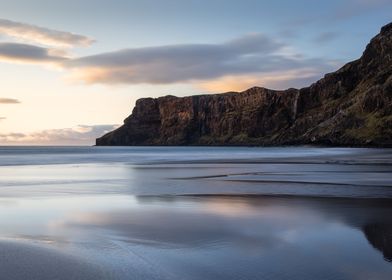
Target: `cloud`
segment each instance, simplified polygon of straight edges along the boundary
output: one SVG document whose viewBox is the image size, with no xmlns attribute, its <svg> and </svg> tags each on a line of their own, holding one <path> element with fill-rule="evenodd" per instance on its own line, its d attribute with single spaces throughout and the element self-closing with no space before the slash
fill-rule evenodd
<svg viewBox="0 0 392 280">
<path fill-rule="evenodd" d="M 392 0 L 342 0 L 340 1 L 331 1 L 331 5 L 327 6 L 331 9 L 329 10 L 322 11 L 322 14 L 310 13 L 305 16 L 295 17 L 290 17 L 282 22 L 281 30 L 280 32 L 283 37 L 292 37 L 300 32 L 307 32 L 309 26 L 317 27 L 322 31 L 326 26 L 334 25 L 338 22 L 357 17 L 362 17 L 371 13 L 377 13 L 381 11 L 389 11 L 392 7 Z M 362 18 L 358 20 L 363 20 Z"/>
<path fill-rule="evenodd" d="M 64 62 L 64 66 L 72 71 L 72 78 L 81 80 L 87 83 L 118 84 L 137 84 L 141 83 L 160 84 L 207 81 L 229 76 L 259 75 L 260 77 L 274 73 L 313 68 L 319 71 L 332 70 L 330 62 L 320 59 L 308 59 L 290 50 L 288 46 L 261 34 L 252 34 L 220 44 L 195 44 L 173 45 L 128 49 L 69 60 Z"/>
<path fill-rule="evenodd" d="M 80 125 L 73 128 L 55 129 L 44 130 L 27 134 L 23 133 L 16 133 L 0 134 L 0 144 L 29 145 L 27 144 L 34 145 L 81 145 L 91 145 L 95 143 L 95 138 L 99 137 L 108 132 L 118 127 L 118 125 Z"/>
<path fill-rule="evenodd" d="M 314 39 L 315 43 L 320 44 L 324 44 L 334 40 L 335 39 L 339 36 L 339 33 L 330 31 L 326 31 L 328 32 L 323 32 L 321 33 Z"/>
<path fill-rule="evenodd" d="M 123 49 L 117 51 L 76 58 L 72 58 L 62 50 L 26 44 L 4 42 L 0 44 L 0 61 L 15 63 L 29 63 L 55 66 L 69 71 L 69 78 L 89 84 L 158 84 L 187 83 L 200 84 L 203 88 L 218 91 L 224 91 L 227 87 L 224 83 L 233 85 L 235 79 L 237 86 L 233 86 L 232 90 L 242 88 L 248 84 L 252 86 L 264 86 L 275 85 L 281 89 L 284 84 L 290 87 L 307 85 L 310 79 L 308 73 L 304 78 L 303 73 L 311 71 L 313 76 L 318 78 L 324 73 L 334 70 L 336 65 L 325 59 L 319 58 L 307 58 L 303 55 L 292 50 L 288 45 L 262 34 L 256 33 L 218 44 L 185 44 Z M 293 72 L 302 74 L 287 80 L 287 73 Z M 333 34 L 322 34 L 324 38 L 318 40 L 327 40 Z"/>
<path fill-rule="evenodd" d="M 5 117 L 0 117 L 0 121 L 5 120 L 7 118 Z"/>
<path fill-rule="evenodd" d="M 88 46 L 92 44 L 94 40 L 88 37 L 81 35 L 75 34 L 68 32 L 55 30 L 46 28 L 24 23 L 22 23 L 4 19 L 0 19 L 0 34 L 6 35 L 12 37 L 26 41 L 31 42 L 37 43 L 50 46 L 65 47 L 84 46 Z"/>
<path fill-rule="evenodd" d="M 261 75 L 254 74 L 250 75 L 226 76 L 213 80 L 202 82 L 198 85 L 203 89 L 212 92 L 242 91 L 247 89 L 256 85 L 261 85 L 265 87 L 281 90 L 293 87 L 299 88 L 309 84 L 321 78 L 321 75 L 319 69 L 307 68 L 303 69 L 265 73 Z"/>
<path fill-rule="evenodd" d="M 345 0 L 339 7 L 339 8 L 334 16 L 334 19 L 345 19 L 365 13 L 368 13 L 374 10 L 383 9 L 387 9 L 391 7 L 392 7 L 392 1 L 390 0 Z"/>
<path fill-rule="evenodd" d="M 67 59 L 64 52 L 57 50 L 26 44 L 3 42 L 0 45 L 0 61 L 16 63 L 32 63 L 45 64 L 49 63 L 54 64 L 58 64 L 63 61 Z"/>
<path fill-rule="evenodd" d="M 20 101 L 16 99 L 10 98 L 0 98 L 0 104 L 16 104 L 20 103 Z"/>
</svg>

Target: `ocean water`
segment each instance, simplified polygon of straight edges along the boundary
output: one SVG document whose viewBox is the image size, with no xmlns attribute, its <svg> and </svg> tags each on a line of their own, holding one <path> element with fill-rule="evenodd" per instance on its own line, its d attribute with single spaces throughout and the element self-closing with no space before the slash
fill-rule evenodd
<svg viewBox="0 0 392 280">
<path fill-rule="evenodd" d="M 219 147 L 0 147 L 0 272 L 5 279 L 240 279 L 390 279 L 392 272 L 392 149 L 373 149 L 290 147 L 271 148 Z"/>
</svg>

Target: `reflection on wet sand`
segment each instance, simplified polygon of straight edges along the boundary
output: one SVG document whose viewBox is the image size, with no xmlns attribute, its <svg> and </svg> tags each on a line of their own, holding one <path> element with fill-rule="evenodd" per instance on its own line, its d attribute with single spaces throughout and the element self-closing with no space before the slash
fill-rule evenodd
<svg viewBox="0 0 392 280">
<path fill-rule="evenodd" d="M 181 280 L 218 279 L 276 279 L 305 280 L 366 279 L 389 280 L 392 273 L 391 257 L 392 199 L 392 149 L 328 149 L 307 147 L 293 148 L 165 148 L 77 148 L 41 148 L 0 149 L 0 269 L 5 279 L 57 279 L 160 279 Z"/>
<path fill-rule="evenodd" d="M 21 242 L 3 242 L 0 242 L 0 263 L 1 279 L 21 280 L 30 279 L 51 280 L 55 279 L 59 280 L 80 279 L 90 280 L 101 279 L 105 279 L 105 274 L 100 269 L 98 265 L 90 263 L 87 261 L 74 255 L 69 255 L 62 253 L 57 250 L 53 250 Z"/>
<path fill-rule="evenodd" d="M 388 279 L 392 271 L 392 265 L 381 257 L 379 251 L 388 259 L 391 248 L 392 206 L 391 199 L 336 199 L 248 196 L 152 196 L 127 197 L 105 196 L 77 198 L 78 208 L 73 211 L 60 211 L 67 199 L 57 201 L 57 210 L 61 215 L 43 219 L 42 224 L 46 223 L 41 232 L 37 232 L 35 242 L 83 258 L 101 267 L 107 275 L 115 275 L 112 279 L 129 279 L 127 275 L 132 272 L 136 280 L 145 277 L 149 279 L 237 279 L 241 276 L 245 279 L 359 279 Z M 34 240 L 34 234 L 22 238 Z M 49 244 L 42 241 L 53 240 Z M 103 200 L 107 204 L 102 207 Z"/>
<path fill-rule="evenodd" d="M 383 253 L 384 259 L 387 261 L 392 262 L 392 224 L 368 224 L 363 227 L 363 231 L 367 239 L 372 246 L 378 250 Z"/>
<path fill-rule="evenodd" d="M 1 236 L 19 244 L 33 244 L 38 247 L 82 260 L 81 272 L 99 266 L 96 279 L 103 275 L 102 279 L 237 279 L 359 279 L 388 279 L 392 272 L 392 265 L 385 260 L 390 260 L 392 217 L 392 201 L 387 199 L 356 199 L 244 196 L 136 196 L 101 195 L 96 196 L 30 199 L 18 199 L 19 203 L 0 203 L 0 213 L 8 213 L 0 217 L 2 221 Z M 27 213 L 35 220 L 16 224 L 14 220 L 21 221 Z M 59 255 L 59 266 L 64 262 L 64 270 L 68 269 L 68 262 Z M 36 268 L 23 265 L 26 273 Z M 24 258 L 28 263 L 29 253 Z M 384 254 L 384 260 L 378 251 Z M 50 208 L 51 212 L 44 212 Z"/>
</svg>

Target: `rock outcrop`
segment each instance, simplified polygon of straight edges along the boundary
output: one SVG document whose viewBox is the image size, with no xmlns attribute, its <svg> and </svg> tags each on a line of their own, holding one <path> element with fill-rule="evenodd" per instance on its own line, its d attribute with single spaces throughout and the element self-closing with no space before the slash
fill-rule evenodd
<svg viewBox="0 0 392 280">
<path fill-rule="evenodd" d="M 378 250 L 383 254 L 385 261 L 392 262 L 392 225 L 374 224 L 363 226 L 362 231 L 364 232 L 365 236 L 371 245 Z"/>
<path fill-rule="evenodd" d="M 392 146 L 392 22 L 382 28 L 380 33 L 369 43 L 361 58 L 346 65 L 306 88 L 278 91 L 255 87 L 239 93 L 233 92 L 220 94 L 183 97 L 168 96 L 157 98 L 144 98 L 137 101 L 132 113 L 124 122 L 123 126 L 97 139 L 96 145 L 274 145 L 313 144 L 347 146 Z"/>
</svg>

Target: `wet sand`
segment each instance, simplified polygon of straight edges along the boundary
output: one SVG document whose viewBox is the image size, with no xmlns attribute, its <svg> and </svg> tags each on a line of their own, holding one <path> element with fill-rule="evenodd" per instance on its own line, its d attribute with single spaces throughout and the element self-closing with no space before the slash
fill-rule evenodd
<svg viewBox="0 0 392 280">
<path fill-rule="evenodd" d="M 16 242 L 16 240 L 8 241 L 4 240 L 0 242 L 0 264 L 1 278 L 6 279 L 21 280 L 32 279 L 51 280 L 56 279 L 60 280 L 64 279 L 107 279 L 105 273 L 100 270 L 99 266 L 89 263 L 85 260 L 81 259 L 74 255 L 67 255 L 58 250 L 52 250 L 42 246 L 32 245 L 25 242 Z"/>
<path fill-rule="evenodd" d="M 302 279 L 389 279 L 392 272 L 392 199 L 354 199 L 245 196 L 174 196 L 145 196 L 141 197 L 104 195 L 100 196 L 43 198 L 39 199 L 24 198 L 17 201 L 6 199 L 2 201 L 0 256 L 0 269 L 7 279 Z"/>
<path fill-rule="evenodd" d="M 0 151 L 0 270 L 4 279 L 251 279 L 389 279 L 392 274 L 392 163 L 390 150 L 346 149 L 329 150 L 306 148 L 295 150 L 273 150 L 233 148 L 231 160 L 225 150 L 164 148 L 147 152 L 143 149 L 88 149 L 68 152 L 67 148 L 31 148 L 22 152 Z"/>
</svg>

